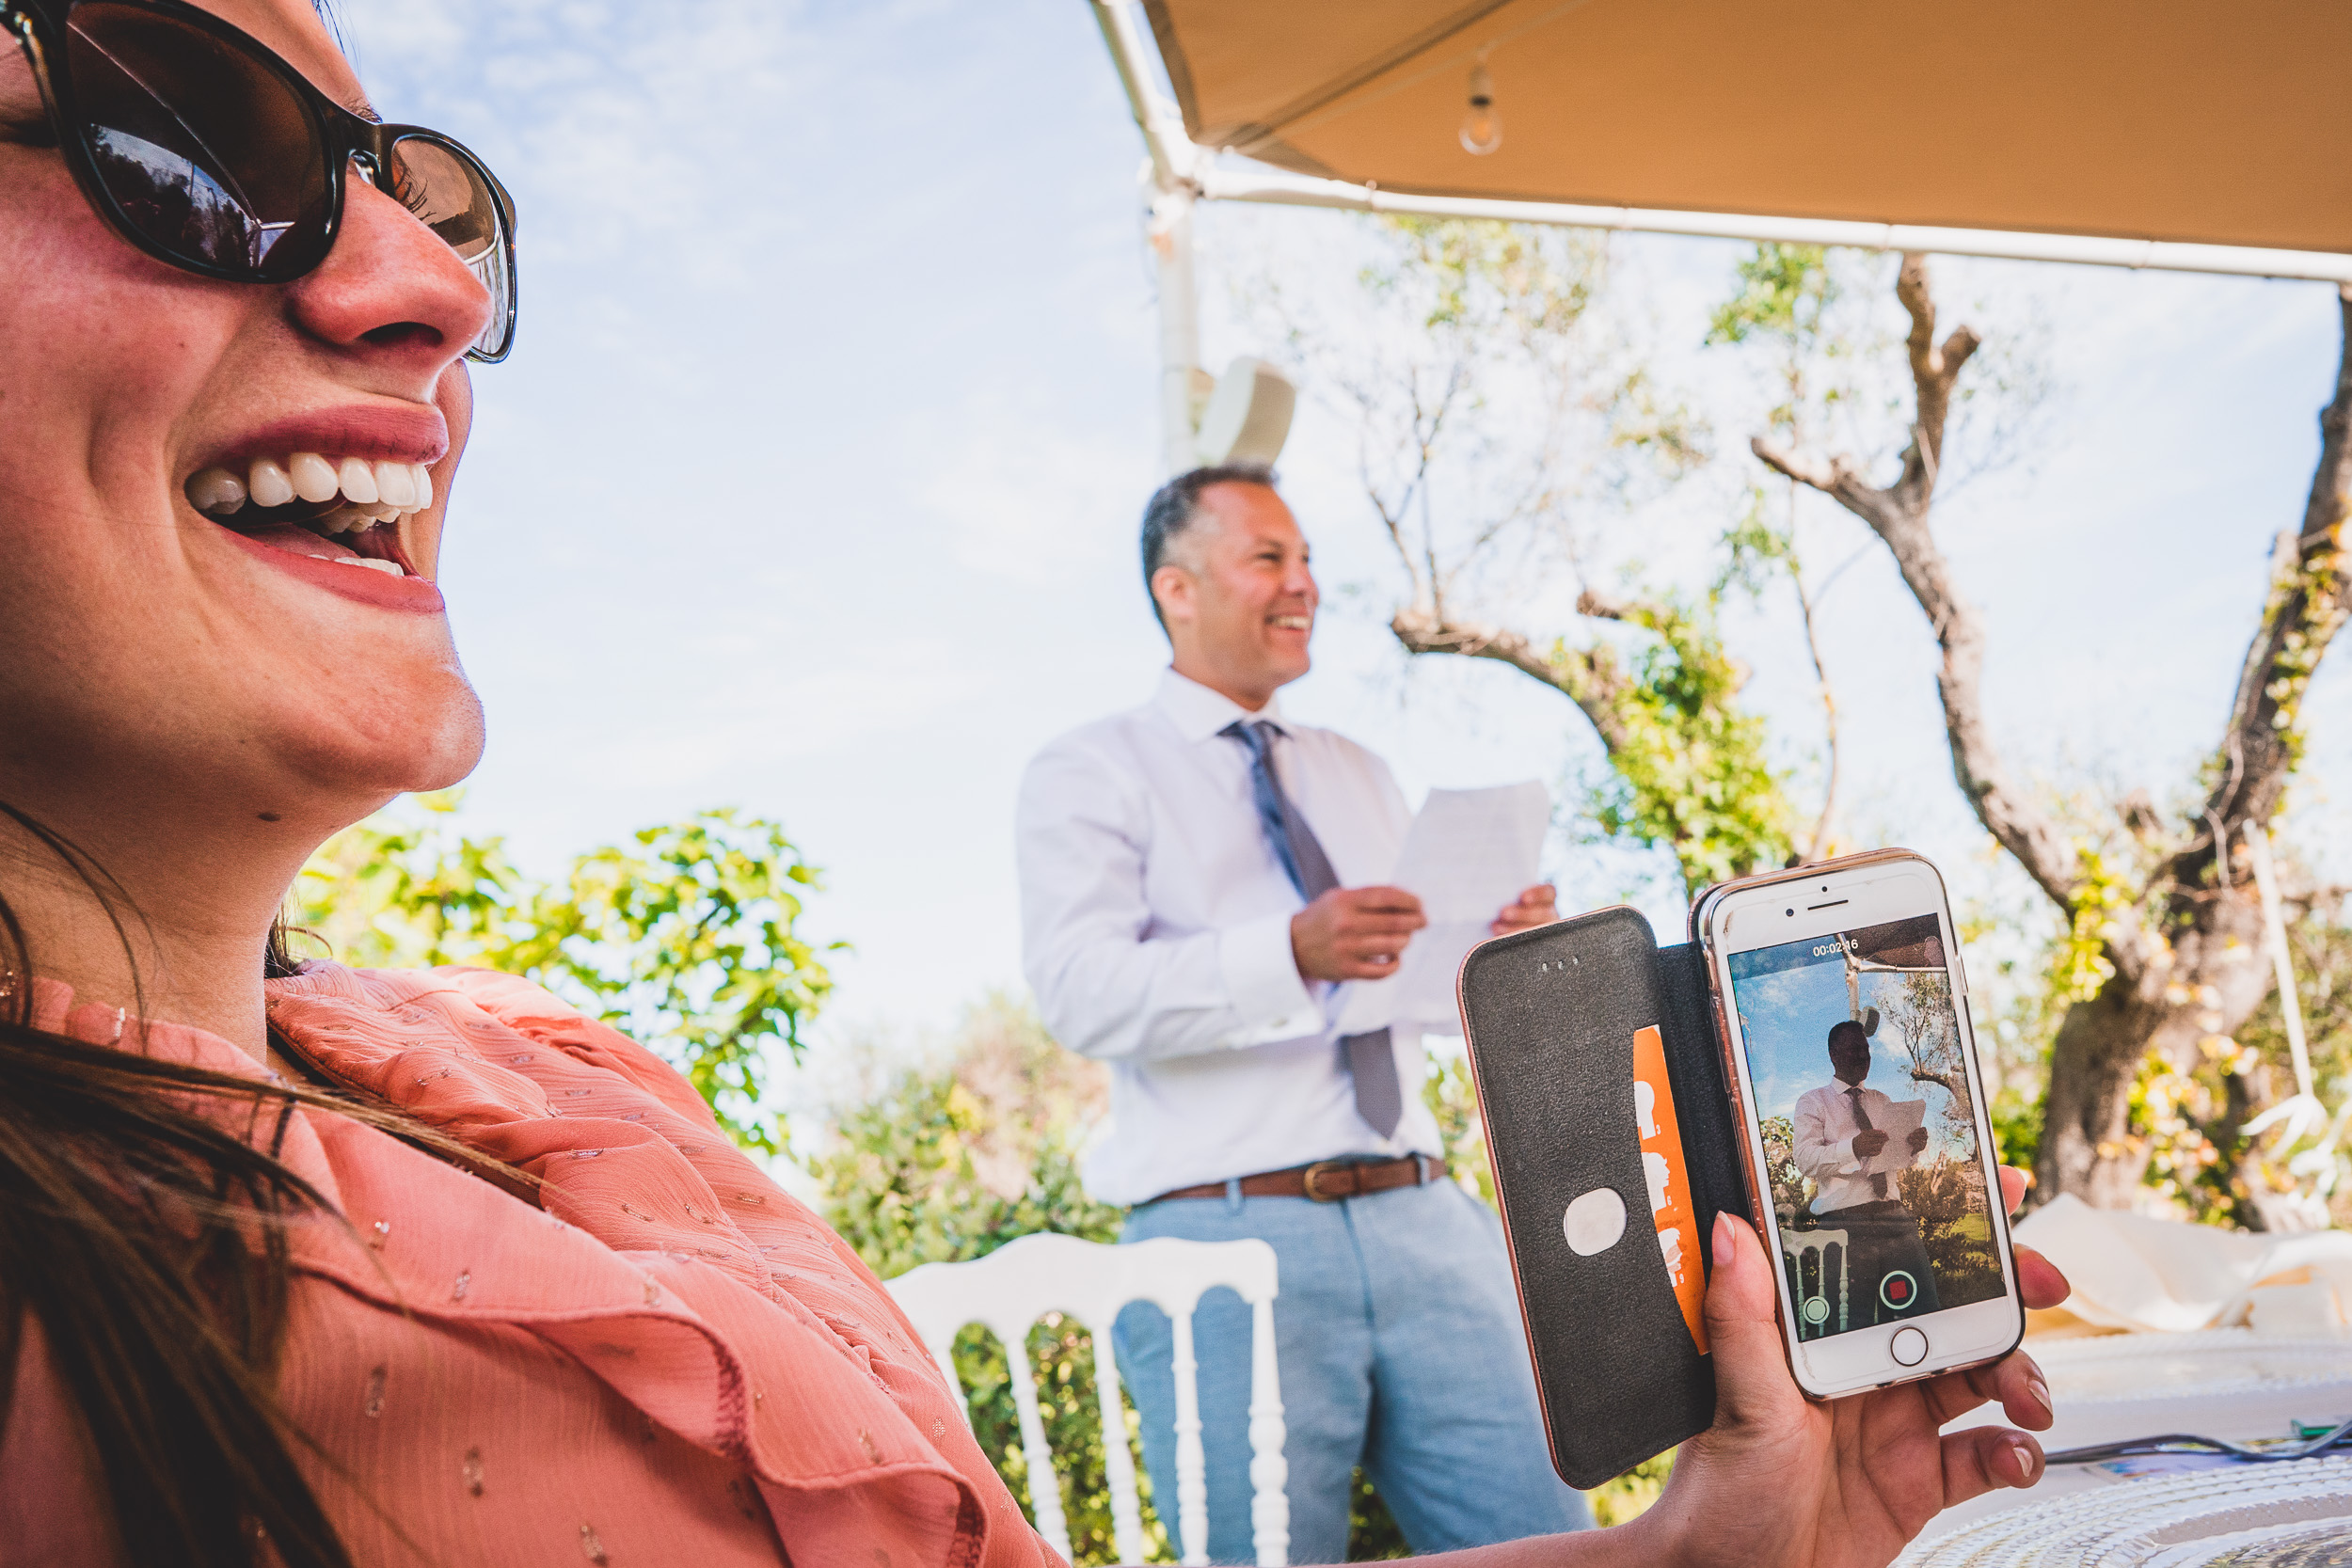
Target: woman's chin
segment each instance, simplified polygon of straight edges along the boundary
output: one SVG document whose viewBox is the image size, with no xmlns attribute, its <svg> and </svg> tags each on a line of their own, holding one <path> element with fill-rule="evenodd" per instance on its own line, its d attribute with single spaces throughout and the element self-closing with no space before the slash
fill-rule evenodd
<svg viewBox="0 0 2352 1568">
<path fill-rule="evenodd" d="M 336 804 L 327 814 L 342 816 L 352 800 L 385 800 L 399 794 L 446 789 L 463 782 L 479 764 L 487 739 L 481 700 L 460 675 L 440 691 L 410 694 L 407 701 L 372 703 L 357 712 L 347 707 L 336 716 L 340 721 L 326 726 L 308 725 L 289 749 L 302 754 L 294 773 L 315 783 Z"/>
</svg>

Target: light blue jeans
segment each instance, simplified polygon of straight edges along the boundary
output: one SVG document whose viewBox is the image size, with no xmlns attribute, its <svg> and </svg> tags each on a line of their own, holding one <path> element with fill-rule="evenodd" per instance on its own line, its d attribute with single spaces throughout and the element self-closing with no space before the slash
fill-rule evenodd
<svg viewBox="0 0 2352 1568">
<path fill-rule="evenodd" d="M 1447 1179 L 1326 1205 L 1300 1196 L 1166 1200 L 1133 1210 L 1121 1241 L 1174 1236 L 1210 1242 L 1257 1236 L 1275 1247 L 1280 1267 L 1275 1310 L 1294 1563 L 1339 1563 L 1346 1554 L 1351 1471 L 1363 1466 L 1418 1554 L 1589 1527 L 1586 1502 L 1552 1472 L 1502 1229 L 1493 1213 Z M 1205 1295 L 1195 1316 L 1197 1372 L 1206 1465 L 1211 1562 L 1253 1563 L 1247 1428 L 1250 1369 L 1250 1312 L 1235 1293 L 1221 1288 Z M 1160 1517 L 1177 1541 L 1172 1324 L 1156 1307 L 1138 1302 L 1124 1308 L 1116 1326 L 1117 1361 L 1140 1414 L 1142 1442 Z"/>
</svg>

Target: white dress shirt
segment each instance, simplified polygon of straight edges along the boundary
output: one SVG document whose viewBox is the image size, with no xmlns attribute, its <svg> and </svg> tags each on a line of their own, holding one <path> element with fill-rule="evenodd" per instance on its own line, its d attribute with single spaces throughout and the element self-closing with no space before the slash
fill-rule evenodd
<svg viewBox="0 0 2352 1568">
<path fill-rule="evenodd" d="M 1078 729 L 1051 743 L 1031 762 L 1021 785 L 1015 827 L 1026 974 L 1047 1027 L 1062 1044 L 1112 1067 L 1112 1123 L 1085 1163 L 1086 1187 L 1100 1201 L 1134 1204 L 1169 1190 L 1342 1156 L 1440 1152 L 1438 1130 L 1420 1095 L 1427 1066 L 1415 1028 L 1391 1030 L 1406 1109 L 1392 1137 L 1383 1139 L 1356 1112 L 1353 1083 L 1331 1030 L 1346 987 L 1302 980 L 1291 951 L 1290 920 L 1303 903 L 1266 841 L 1253 798 L 1248 749 L 1220 732 L 1237 720 L 1272 720 L 1284 731 L 1272 754 L 1286 794 L 1322 845 L 1343 887 L 1377 884 L 1391 876 L 1411 814 L 1384 762 L 1338 734 L 1284 720 L 1274 703 L 1256 715 L 1170 670 L 1151 704 Z"/>
<path fill-rule="evenodd" d="M 1842 1080 L 1807 1090 L 1797 1101 L 1793 1117 L 1794 1159 L 1800 1170 L 1818 1185 L 1811 1212 L 1823 1216 L 1843 1209 L 1882 1199 L 1864 1169 L 1867 1161 L 1852 1152 L 1853 1139 L 1862 1130 L 1853 1113 L 1853 1101 Z M 1891 1124 L 1893 1101 L 1880 1091 L 1865 1086 L 1860 1099 L 1876 1130 L 1883 1131 Z M 1887 1173 L 1885 1198 L 1900 1198 L 1894 1173 Z"/>
</svg>

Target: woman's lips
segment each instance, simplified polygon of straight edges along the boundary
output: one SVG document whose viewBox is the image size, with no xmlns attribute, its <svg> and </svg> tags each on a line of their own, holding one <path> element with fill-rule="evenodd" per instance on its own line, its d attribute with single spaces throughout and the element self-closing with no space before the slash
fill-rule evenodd
<svg viewBox="0 0 2352 1568">
<path fill-rule="evenodd" d="M 278 527 L 246 533 L 215 524 L 216 528 L 248 554 L 292 575 L 357 602 L 421 613 L 444 613 L 446 602 L 432 580 L 410 573 L 396 576 L 358 562 L 367 556 L 299 527 Z M 372 559 L 397 559 L 396 543 L 388 554 L 373 555 Z"/>
<path fill-rule="evenodd" d="M 439 409 L 430 404 L 363 405 L 282 419 L 243 435 L 195 467 L 233 467 L 256 457 L 280 457 L 291 451 L 318 451 L 370 460 L 434 465 L 446 455 L 449 446 L 447 423 Z"/>
</svg>

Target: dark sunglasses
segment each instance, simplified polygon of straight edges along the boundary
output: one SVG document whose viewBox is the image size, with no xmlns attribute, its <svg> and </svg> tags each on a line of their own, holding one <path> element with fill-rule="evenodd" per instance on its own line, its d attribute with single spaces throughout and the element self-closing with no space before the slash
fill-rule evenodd
<svg viewBox="0 0 2352 1568">
<path fill-rule="evenodd" d="M 334 102 L 258 40 L 183 0 L 0 0 L 0 25 L 18 37 L 30 63 L 61 149 L 93 209 L 130 242 L 167 263 L 201 276 L 239 282 L 286 283 L 322 264 L 339 233 L 350 168 L 403 204 L 456 252 L 490 293 L 492 317 L 467 356 L 495 363 L 511 350 L 516 316 L 515 210 L 511 197 L 477 158 L 456 141 L 421 127 L 370 122 Z"/>
</svg>

